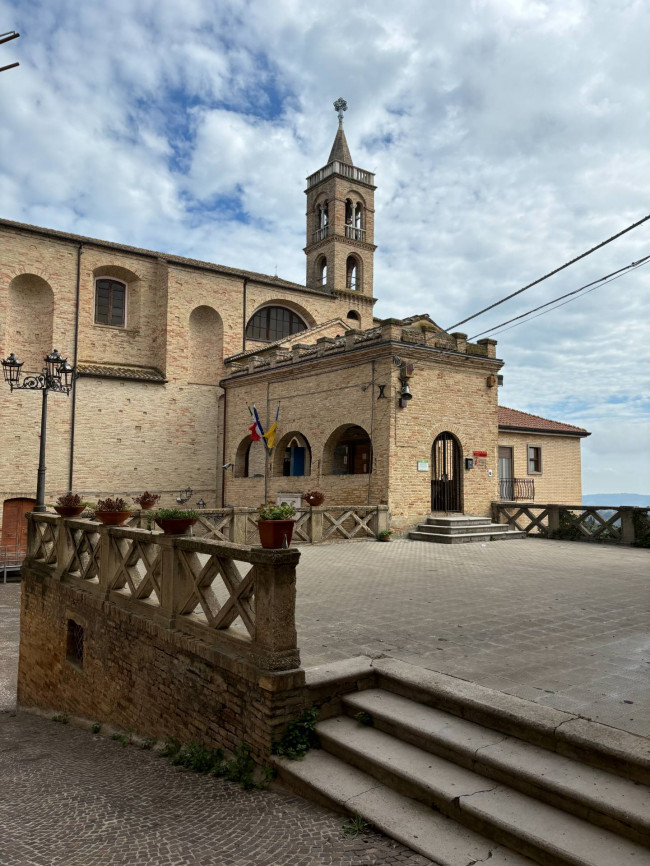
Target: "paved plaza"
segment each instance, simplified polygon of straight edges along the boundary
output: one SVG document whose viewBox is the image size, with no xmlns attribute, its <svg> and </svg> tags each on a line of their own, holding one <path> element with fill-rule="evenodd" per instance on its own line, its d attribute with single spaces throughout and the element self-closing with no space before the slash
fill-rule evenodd
<svg viewBox="0 0 650 866">
<path fill-rule="evenodd" d="M 398 540 L 390 544 L 350 543 L 303 548 L 298 578 L 299 641 L 305 666 L 361 654 L 385 654 L 641 734 L 650 733 L 647 679 L 649 662 L 650 554 L 644 550 L 528 539 L 515 542 L 446 546 Z M 0 847 L 0 866 L 254 866 L 315 866 L 319 864 L 425 864 L 430 862 L 375 832 L 349 840 L 342 833 L 343 818 L 280 790 L 245 792 L 232 783 L 181 771 L 152 753 L 46 719 L 14 711 L 18 637 L 19 584 L 0 585 Z"/>
<path fill-rule="evenodd" d="M 361 654 L 385 654 L 418 666 L 445 673 L 638 734 L 650 735 L 650 550 L 529 538 L 517 541 L 466 544 L 451 546 L 399 539 L 389 544 L 353 543 L 302 548 L 298 585 L 298 640 L 304 667 Z"/>
</svg>

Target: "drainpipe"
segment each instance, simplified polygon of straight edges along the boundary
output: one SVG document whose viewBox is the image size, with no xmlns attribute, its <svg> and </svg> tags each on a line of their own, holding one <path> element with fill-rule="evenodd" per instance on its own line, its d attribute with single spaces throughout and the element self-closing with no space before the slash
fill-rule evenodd
<svg viewBox="0 0 650 866">
<path fill-rule="evenodd" d="M 77 385 L 76 386 L 77 377 L 78 348 L 79 336 L 80 294 L 80 281 L 81 259 L 83 244 L 78 244 L 77 257 L 76 291 L 75 302 L 75 326 L 73 356 L 73 366 L 75 370 L 75 375 L 73 380 L 70 437 L 69 465 L 68 486 L 69 492 L 72 492 L 73 482 L 75 435 L 76 403 Z"/>
<path fill-rule="evenodd" d="M 226 431 L 227 409 L 227 389 L 224 389 L 223 398 L 224 396 L 223 411 L 223 423 L 222 446 L 222 476 L 221 507 L 225 508 L 225 489 L 226 471 L 223 467 L 226 462 Z"/>
<path fill-rule="evenodd" d="M 244 278 L 243 283 L 243 308 L 242 331 L 242 351 L 246 351 L 246 327 L 247 297 L 247 290 L 248 278 Z"/>
<path fill-rule="evenodd" d="M 374 406 L 375 398 L 374 394 L 375 380 L 375 360 L 373 359 L 371 363 L 372 374 L 371 375 L 371 388 L 370 386 L 371 402 L 370 429 L 371 446 L 369 471 L 368 478 L 367 504 L 371 505 L 371 485 L 373 474 L 373 466 L 375 459 L 374 430 Z"/>
</svg>

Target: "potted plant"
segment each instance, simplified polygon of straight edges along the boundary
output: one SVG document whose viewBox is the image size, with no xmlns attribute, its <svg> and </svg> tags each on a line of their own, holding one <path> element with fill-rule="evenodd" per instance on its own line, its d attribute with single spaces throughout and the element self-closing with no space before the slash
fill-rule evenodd
<svg viewBox="0 0 650 866">
<path fill-rule="evenodd" d="M 99 501 L 93 510 L 96 518 L 106 525 L 121 525 L 131 516 L 132 512 L 128 507 L 127 502 L 123 499 L 119 497 L 114 499 L 108 498 Z"/>
<path fill-rule="evenodd" d="M 194 510 L 184 510 L 176 508 L 170 508 L 166 509 L 158 509 L 152 516 L 158 526 L 162 529 L 164 534 L 169 535 L 183 535 L 196 521 L 198 517 L 198 513 Z"/>
<path fill-rule="evenodd" d="M 320 506 L 323 502 L 325 498 L 324 494 L 321 491 L 315 490 L 303 493 L 302 497 L 307 503 L 310 507 L 316 507 Z"/>
<path fill-rule="evenodd" d="M 160 495 L 151 493 L 146 491 L 139 496 L 133 498 L 133 501 L 140 506 L 140 509 L 144 511 L 152 509 L 160 499 Z"/>
<path fill-rule="evenodd" d="M 377 540 L 381 542 L 390 542 L 392 533 L 390 530 L 382 530 L 377 535 Z"/>
<path fill-rule="evenodd" d="M 58 497 L 54 509 L 60 516 L 65 518 L 78 516 L 84 511 L 86 504 L 78 494 L 73 494 L 71 492 Z"/>
<path fill-rule="evenodd" d="M 291 505 L 285 503 L 280 505 L 268 505 L 260 507 L 258 525 L 261 544 L 263 548 L 278 548 L 290 546 L 295 521 L 296 509 Z"/>
</svg>

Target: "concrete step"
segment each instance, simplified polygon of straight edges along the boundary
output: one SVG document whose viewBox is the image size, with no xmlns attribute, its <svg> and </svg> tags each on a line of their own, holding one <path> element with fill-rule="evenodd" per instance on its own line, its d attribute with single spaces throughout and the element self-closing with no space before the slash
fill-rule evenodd
<svg viewBox="0 0 650 866">
<path fill-rule="evenodd" d="M 418 525 L 416 531 L 434 533 L 438 533 L 454 535 L 471 534 L 479 532 L 488 532 L 493 533 L 506 532 L 510 530 L 509 524 L 492 524 L 487 520 L 477 528 L 472 526 L 440 525 L 436 525 L 428 523 L 422 523 Z"/>
<path fill-rule="evenodd" d="M 317 724 L 317 734 L 325 750 L 401 794 L 439 811 L 466 827 L 545 866 L 650 866 L 650 851 L 646 848 L 470 770 L 439 757 L 372 727 L 364 726 L 344 715 Z"/>
<path fill-rule="evenodd" d="M 514 737 L 509 736 L 381 689 L 370 689 L 343 697 L 343 708 L 350 717 L 362 711 L 372 716 L 374 728 L 519 791 L 641 844 L 650 845 L 650 788 L 589 766 Z"/>
<path fill-rule="evenodd" d="M 650 746 L 646 738 L 591 721 L 557 709 L 541 705 L 443 673 L 426 669 L 391 658 L 373 659 L 372 666 L 375 676 L 375 686 L 424 705 L 476 723 L 486 728 L 511 736 L 618 776 L 650 786 Z"/>
<path fill-rule="evenodd" d="M 381 831 L 441 866 L 466 866 L 488 860 L 491 866 L 530 866 L 534 862 L 488 839 L 424 805 L 391 789 L 366 773 L 321 750 L 311 750 L 302 761 L 292 761 L 282 758 L 274 758 L 280 780 L 302 795 L 343 813 L 357 814 Z"/>
<path fill-rule="evenodd" d="M 426 520 L 427 524 L 442 526 L 469 526 L 478 527 L 491 523 L 491 517 L 479 516 L 460 515 L 449 516 L 431 515 Z"/>
<path fill-rule="evenodd" d="M 450 544 L 472 543 L 494 541 L 500 541 L 521 539 L 526 537 L 526 532 L 513 530 L 493 532 L 474 532 L 467 534 L 452 535 L 434 532 L 411 530 L 408 537 L 413 540 L 417 540 L 435 543 Z"/>
</svg>

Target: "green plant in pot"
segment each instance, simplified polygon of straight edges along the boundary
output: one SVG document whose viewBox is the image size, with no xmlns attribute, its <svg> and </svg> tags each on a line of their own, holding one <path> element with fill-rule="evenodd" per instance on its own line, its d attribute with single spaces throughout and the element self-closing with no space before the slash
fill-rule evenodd
<svg viewBox="0 0 650 866">
<path fill-rule="evenodd" d="M 260 507 L 259 512 L 258 528 L 262 547 L 274 549 L 290 546 L 295 521 L 296 509 L 291 505 L 284 503 L 280 505 L 266 505 Z"/>
<path fill-rule="evenodd" d="M 166 535 L 182 535 L 186 533 L 191 526 L 195 524 L 198 517 L 198 512 L 190 509 L 169 508 L 167 509 L 159 509 L 151 514 L 153 519 Z"/>
<path fill-rule="evenodd" d="M 392 533 L 390 530 L 381 530 L 377 535 L 377 540 L 381 542 L 390 542 Z"/>
<path fill-rule="evenodd" d="M 62 517 L 68 518 L 78 516 L 84 511 L 86 504 L 82 499 L 79 494 L 74 494 L 70 492 L 58 497 L 53 509 Z"/>
<path fill-rule="evenodd" d="M 132 512 L 123 498 L 118 497 L 114 498 L 108 498 L 99 501 L 96 506 L 92 506 L 96 518 L 106 525 L 122 525 L 132 514 Z"/>
</svg>

